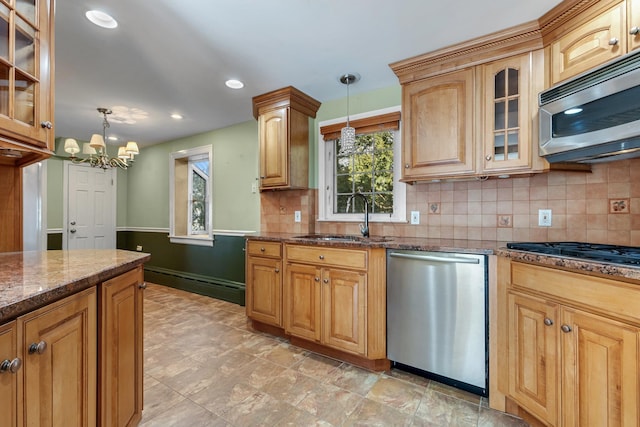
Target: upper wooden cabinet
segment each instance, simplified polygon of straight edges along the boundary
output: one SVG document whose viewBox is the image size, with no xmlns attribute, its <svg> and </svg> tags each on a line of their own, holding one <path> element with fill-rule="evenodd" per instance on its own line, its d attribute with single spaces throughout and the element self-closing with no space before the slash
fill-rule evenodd
<svg viewBox="0 0 640 427">
<path fill-rule="evenodd" d="M 7 84 L 0 92 L 0 163 L 21 166 L 49 157 L 54 144 L 53 118 L 54 114 L 53 85 L 53 33 L 54 29 L 53 0 L 25 0 L 0 3 L 0 22 L 5 30 L 0 36 L 0 78 Z"/>
<path fill-rule="evenodd" d="M 540 19 L 541 29 L 545 43 L 548 47 L 550 79 L 547 86 L 551 86 L 625 54 L 640 47 L 640 0 L 595 0 L 583 1 L 581 7 L 570 7 L 577 2 L 573 0 L 562 3 Z"/>
<path fill-rule="evenodd" d="M 259 158 L 260 176 L 260 190 L 293 189 L 308 188 L 309 162 L 309 119 L 314 118 L 321 103 L 291 86 L 278 90 L 254 97 L 253 102 L 253 112 L 258 121 L 260 154 Z"/>
</svg>

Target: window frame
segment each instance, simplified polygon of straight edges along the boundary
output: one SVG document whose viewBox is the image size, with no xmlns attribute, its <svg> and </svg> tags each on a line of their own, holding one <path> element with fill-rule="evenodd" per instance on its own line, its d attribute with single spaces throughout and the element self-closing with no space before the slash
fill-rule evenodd
<svg viewBox="0 0 640 427">
<path fill-rule="evenodd" d="M 334 187 L 335 183 L 334 164 L 335 144 L 327 142 L 319 129 L 324 126 L 346 122 L 347 116 L 320 122 L 317 128 L 319 137 L 317 150 L 318 180 L 318 221 L 347 222 L 363 222 L 363 213 L 333 213 L 333 205 Z M 394 157 L 393 178 L 394 182 L 393 199 L 393 214 L 386 213 L 374 214 L 369 214 L 369 222 L 381 222 L 406 223 L 406 183 L 400 182 L 401 176 L 401 157 L 402 153 L 401 140 L 401 126 L 395 132 L 393 152 Z M 351 121 L 402 111 L 400 105 L 348 116 Z"/>
<path fill-rule="evenodd" d="M 212 145 L 208 145 L 178 151 L 170 153 L 169 166 L 170 192 L 169 202 L 170 204 L 170 228 L 169 239 L 173 243 L 199 245 L 200 246 L 213 246 L 214 239 L 212 223 L 213 201 L 212 195 L 213 187 L 212 183 L 213 169 L 213 152 Z M 191 162 L 208 158 L 208 171 L 209 177 L 207 181 L 207 189 L 205 199 L 205 232 L 197 234 L 191 234 L 191 211 L 190 206 L 186 207 L 186 234 L 176 234 L 176 174 L 175 169 L 176 161 L 185 159 L 186 157 L 188 160 L 187 168 L 189 177 L 187 181 L 187 204 L 191 202 L 192 182 L 190 172 L 197 169 Z"/>
</svg>

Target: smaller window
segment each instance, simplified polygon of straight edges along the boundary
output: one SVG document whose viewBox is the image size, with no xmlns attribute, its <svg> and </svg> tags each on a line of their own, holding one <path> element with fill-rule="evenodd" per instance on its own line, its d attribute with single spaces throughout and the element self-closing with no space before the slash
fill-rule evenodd
<svg viewBox="0 0 640 427">
<path fill-rule="evenodd" d="M 171 154 L 170 163 L 170 180 L 171 184 L 170 205 L 170 238 L 172 242 L 212 246 L 213 240 L 211 223 L 212 213 L 211 193 L 212 155 L 212 146 L 206 146 L 186 150 L 182 150 Z"/>
</svg>

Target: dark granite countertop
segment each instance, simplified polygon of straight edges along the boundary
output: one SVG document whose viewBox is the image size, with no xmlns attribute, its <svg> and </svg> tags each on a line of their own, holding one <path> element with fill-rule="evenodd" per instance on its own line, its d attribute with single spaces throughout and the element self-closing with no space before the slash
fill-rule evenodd
<svg viewBox="0 0 640 427">
<path fill-rule="evenodd" d="M 382 247 L 387 249 L 410 250 L 432 251 L 481 254 L 494 254 L 498 248 L 506 245 L 506 242 L 476 240 L 456 239 L 412 238 L 406 237 L 384 236 L 374 236 L 353 241 L 320 240 L 311 238 L 302 238 L 300 234 L 280 233 L 264 233 L 247 236 L 248 239 L 271 241 L 278 241 L 288 243 L 311 244 L 319 246 L 354 247 Z"/>
<path fill-rule="evenodd" d="M 151 255 L 145 253 L 110 249 L 101 250 L 36 251 L 0 253 L 0 324 L 13 319 L 20 315 L 100 283 L 132 269 L 149 260 Z"/>
</svg>

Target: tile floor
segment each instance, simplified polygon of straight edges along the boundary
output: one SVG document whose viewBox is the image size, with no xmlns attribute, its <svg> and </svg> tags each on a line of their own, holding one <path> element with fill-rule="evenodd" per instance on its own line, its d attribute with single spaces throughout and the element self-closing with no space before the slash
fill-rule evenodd
<svg viewBox="0 0 640 427">
<path fill-rule="evenodd" d="M 247 324 L 244 307 L 218 300 L 150 283 L 145 294 L 145 349 L 144 408 L 141 426 L 183 426 L 187 427 L 210 426 L 505 426 L 527 426 L 522 420 L 488 409 L 486 399 L 416 376 L 397 370 L 375 373 L 289 345 L 285 340 L 249 330 Z"/>
</svg>

